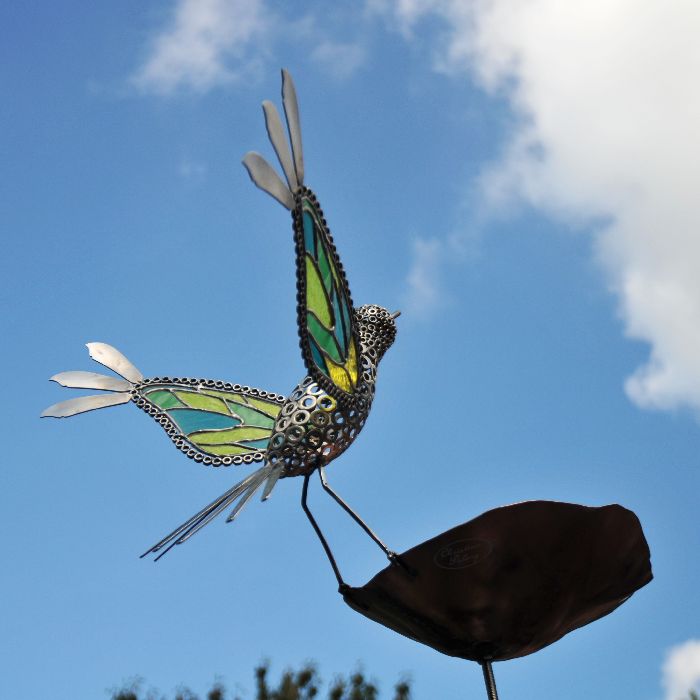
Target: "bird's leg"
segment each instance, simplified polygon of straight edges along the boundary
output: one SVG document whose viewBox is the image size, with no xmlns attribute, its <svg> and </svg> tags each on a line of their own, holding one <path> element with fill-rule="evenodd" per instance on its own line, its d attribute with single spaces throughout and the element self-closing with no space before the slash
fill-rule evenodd
<svg viewBox="0 0 700 700">
<path fill-rule="evenodd" d="M 325 467 L 321 466 L 319 469 L 319 474 L 322 485 L 325 491 L 343 508 L 380 548 L 384 553 L 392 564 L 400 565 L 405 571 L 411 575 L 415 575 L 415 572 L 401 559 L 399 555 L 388 548 L 382 541 L 360 517 L 332 488 L 328 483 L 325 472 Z"/>
<path fill-rule="evenodd" d="M 313 528 L 321 542 L 327 557 L 331 565 L 339 586 L 339 591 L 342 595 L 349 587 L 343 580 L 336 562 L 329 545 L 316 521 L 307 505 L 308 484 L 310 478 L 310 474 L 304 475 L 301 503 L 302 507 Z"/>
</svg>

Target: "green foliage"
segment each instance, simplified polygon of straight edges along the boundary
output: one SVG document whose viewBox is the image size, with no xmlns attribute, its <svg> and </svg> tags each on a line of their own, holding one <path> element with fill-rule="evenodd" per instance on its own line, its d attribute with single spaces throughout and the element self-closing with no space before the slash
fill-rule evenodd
<svg viewBox="0 0 700 700">
<path fill-rule="evenodd" d="M 139 700 L 137 693 L 132 689 L 123 689 L 112 695 L 112 700 Z"/>
<path fill-rule="evenodd" d="M 321 700 L 320 689 L 323 684 L 313 663 L 307 663 L 298 671 L 286 669 L 282 674 L 277 684 L 271 684 L 269 677 L 269 663 L 263 663 L 255 669 L 255 696 L 252 700 Z M 325 696 L 329 700 L 380 700 L 378 687 L 366 678 L 361 670 L 357 670 L 348 677 L 338 676 L 332 681 Z M 110 700 L 166 700 L 152 691 L 144 695 L 140 689 L 141 682 L 137 680 L 120 689 L 112 692 Z M 245 700 L 239 696 L 230 696 L 223 685 L 217 681 L 207 693 L 206 700 Z M 395 685 L 392 700 L 411 700 L 410 683 L 404 679 Z M 173 700 L 200 700 L 199 696 L 186 688 L 178 690 Z M 691 696 L 690 700 L 700 700 L 697 696 Z"/>
<path fill-rule="evenodd" d="M 316 668 L 309 663 L 296 673 L 288 670 L 283 673 L 277 690 L 270 690 L 267 680 L 268 664 L 263 664 L 255 669 L 257 693 L 256 700 L 310 700 L 316 697 L 318 693 Z"/>
<path fill-rule="evenodd" d="M 689 700 L 700 700 L 700 696 L 696 691 L 692 690 L 690 691 Z"/>
<path fill-rule="evenodd" d="M 366 681 L 361 672 L 356 672 L 350 676 L 349 683 L 341 678 L 336 679 L 329 692 L 328 696 L 329 700 L 376 700 L 378 692 L 376 686 Z"/>
</svg>

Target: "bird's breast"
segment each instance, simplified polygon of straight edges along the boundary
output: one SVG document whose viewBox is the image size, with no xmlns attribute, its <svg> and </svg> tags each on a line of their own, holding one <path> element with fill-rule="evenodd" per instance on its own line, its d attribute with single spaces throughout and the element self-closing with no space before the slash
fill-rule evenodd
<svg viewBox="0 0 700 700">
<path fill-rule="evenodd" d="M 312 377 L 306 377 L 293 391 L 282 408 L 276 421 L 266 457 L 267 461 L 273 464 L 284 462 L 282 477 L 306 475 L 327 464 L 344 452 L 355 439 L 364 425 L 371 405 L 371 392 L 367 391 L 364 398 L 352 403 L 342 404 L 319 387 Z"/>
</svg>

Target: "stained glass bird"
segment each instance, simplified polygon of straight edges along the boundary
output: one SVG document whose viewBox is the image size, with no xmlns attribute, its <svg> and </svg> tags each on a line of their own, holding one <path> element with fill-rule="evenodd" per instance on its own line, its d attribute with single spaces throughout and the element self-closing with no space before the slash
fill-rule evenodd
<svg viewBox="0 0 700 700">
<path fill-rule="evenodd" d="M 100 408 L 132 402 L 154 418 L 181 451 L 203 465 L 224 466 L 263 462 L 262 466 L 179 526 L 142 555 L 157 554 L 156 560 L 175 545 L 182 544 L 223 511 L 233 506 L 226 522 L 234 520 L 244 506 L 260 488 L 265 501 L 280 478 L 303 476 L 302 506 L 321 541 L 340 585 L 344 585 L 328 544 L 306 504 L 310 475 L 318 471 L 324 489 L 355 519 L 393 562 L 398 559 L 329 486 L 324 468 L 350 446 L 364 426 L 374 398 L 377 366 L 396 336 L 396 314 L 374 304 L 353 308 L 348 282 L 316 195 L 304 185 L 304 168 L 298 106 L 294 84 L 288 71 L 282 70 L 282 95 L 290 148 L 278 111 L 269 100 L 262 103 L 268 135 L 286 179 L 286 185 L 262 155 L 250 151 L 242 161 L 254 183 L 291 211 L 296 252 L 298 328 L 303 359 L 308 373 L 288 396 L 221 381 L 163 377 L 147 379 L 116 349 L 104 343 L 87 343 L 90 357 L 120 375 L 122 379 L 89 372 L 63 372 L 50 378 L 64 387 L 106 390 L 102 394 L 63 401 L 46 409 L 41 416 L 65 417 Z"/>
</svg>

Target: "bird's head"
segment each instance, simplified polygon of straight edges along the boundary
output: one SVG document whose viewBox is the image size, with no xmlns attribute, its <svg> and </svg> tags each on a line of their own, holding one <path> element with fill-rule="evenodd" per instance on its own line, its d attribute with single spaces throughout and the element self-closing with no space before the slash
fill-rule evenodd
<svg viewBox="0 0 700 700">
<path fill-rule="evenodd" d="M 390 313 L 386 308 L 370 304 L 354 310 L 355 317 L 359 330 L 363 356 L 368 358 L 376 366 L 387 350 L 394 342 L 397 333 L 395 320 L 401 312 Z"/>
</svg>

